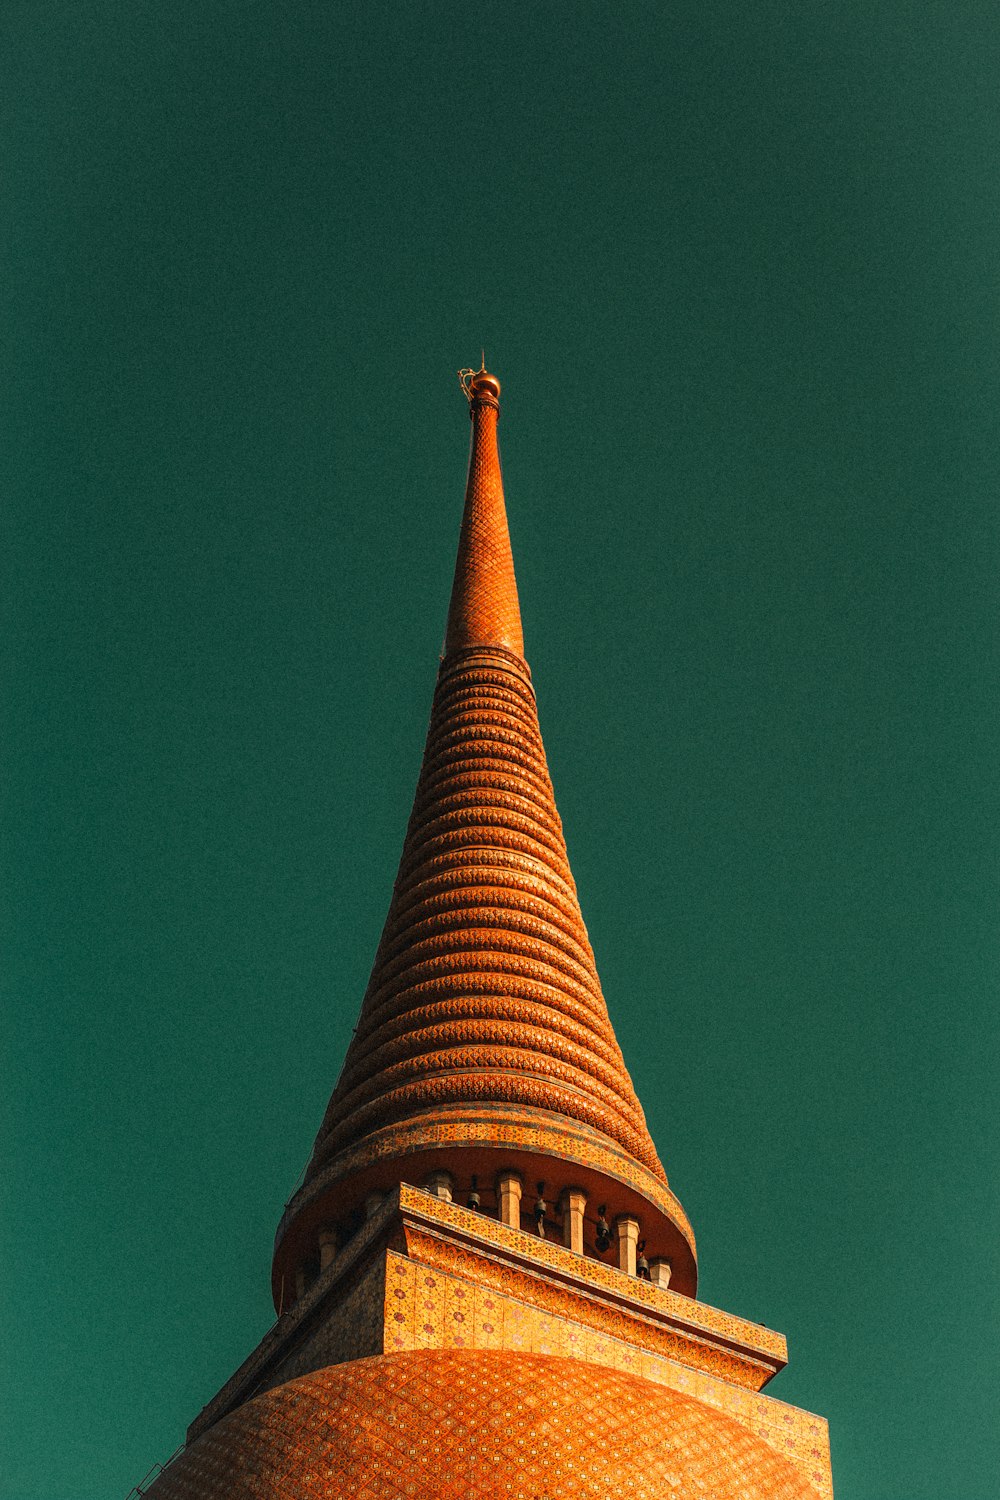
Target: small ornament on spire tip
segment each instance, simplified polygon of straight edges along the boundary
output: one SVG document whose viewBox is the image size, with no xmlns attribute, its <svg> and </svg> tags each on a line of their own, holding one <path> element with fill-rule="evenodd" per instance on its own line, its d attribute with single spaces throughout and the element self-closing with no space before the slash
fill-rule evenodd
<svg viewBox="0 0 1000 1500">
<path fill-rule="evenodd" d="M 459 370 L 458 377 L 464 393 L 470 404 L 481 400 L 498 407 L 501 386 L 497 377 L 487 372 L 485 364 L 485 352 L 481 351 L 481 368 L 477 371 L 470 367 Z"/>
</svg>

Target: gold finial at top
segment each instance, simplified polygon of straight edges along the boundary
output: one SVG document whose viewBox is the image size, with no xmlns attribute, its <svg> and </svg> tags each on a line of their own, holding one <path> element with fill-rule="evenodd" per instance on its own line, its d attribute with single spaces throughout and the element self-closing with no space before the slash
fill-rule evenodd
<svg viewBox="0 0 1000 1500">
<path fill-rule="evenodd" d="M 487 372 L 485 365 L 485 355 L 483 351 L 481 366 L 478 372 L 471 368 L 460 369 L 458 375 L 463 391 L 470 403 L 480 399 L 498 406 L 501 386 L 498 378 Z"/>
</svg>

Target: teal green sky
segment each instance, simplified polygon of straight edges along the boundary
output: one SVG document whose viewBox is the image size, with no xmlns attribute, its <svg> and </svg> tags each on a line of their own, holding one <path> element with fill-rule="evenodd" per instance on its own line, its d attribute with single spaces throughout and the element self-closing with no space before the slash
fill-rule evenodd
<svg viewBox="0 0 1000 1500">
<path fill-rule="evenodd" d="M 698 1233 L 704 1299 L 785 1331 L 792 1361 L 770 1391 L 830 1418 L 837 1500 L 994 1500 L 998 1485 L 998 732 L 1000 11 L 965 0 L 350 5 L 308 0 L 9 0 L 0 19 L 0 378 L 3 386 L 6 1081 L 1 1492 L 11 1500 L 114 1500 L 175 1448 L 190 1421 L 267 1328 L 270 1241 L 336 1079 L 386 909 L 422 748 L 457 538 L 469 427 L 454 371 L 485 352 L 505 385 L 501 445 L 527 641 L 558 802 L 611 1013 L 667 1172 Z"/>
</svg>

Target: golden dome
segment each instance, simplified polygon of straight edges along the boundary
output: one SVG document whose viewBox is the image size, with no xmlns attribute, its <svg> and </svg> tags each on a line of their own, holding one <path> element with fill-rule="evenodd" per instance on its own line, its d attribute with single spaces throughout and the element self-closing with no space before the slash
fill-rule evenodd
<svg viewBox="0 0 1000 1500">
<path fill-rule="evenodd" d="M 492 1351 L 425 1351 L 378 1356 L 328 1368 L 286 1383 L 250 1401 L 214 1426 L 159 1477 L 148 1493 L 157 1500 L 365 1500 L 607 1500 L 612 1494 L 647 1500 L 818 1500 L 818 1492 L 787 1458 L 734 1420 L 693 1398 L 633 1375 L 565 1357 Z"/>
</svg>

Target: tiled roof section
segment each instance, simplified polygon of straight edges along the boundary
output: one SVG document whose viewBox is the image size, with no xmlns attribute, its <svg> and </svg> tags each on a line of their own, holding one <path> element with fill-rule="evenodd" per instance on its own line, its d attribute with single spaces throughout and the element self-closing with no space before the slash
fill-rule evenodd
<svg viewBox="0 0 1000 1500">
<path fill-rule="evenodd" d="M 502 625 L 510 637 L 517 619 L 516 596 L 493 433 L 497 406 L 490 395 L 471 404 L 477 430 L 449 634 L 452 647 L 441 665 L 420 776 L 393 897 L 353 1041 L 317 1140 L 310 1174 L 368 1132 L 433 1108 L 461 1103 L 547 1110 L 601 1133 L 666 1182 L 611 1025 L 571 873 L 539 728 L 534 692 L 526 662 L 500 639 Z"/>
<path fill-rule="evenodd" d="M 446 652 L 481 645 L 501 646 L 519 655 L 523 653 L 522 628 L 507 520 L 497 442 L 498 405 L 493 393 L 500 387 L 493 377 L 474 377 L 470 394 L 472 437 L 466 496 L 445 644 Z"/>
<path fill-rule="evenodd" d="M 218 1423 L 164 1471 L 148 1491 L 152 1500 L 339 1500 L 493 1500 L 501 1494 L 533 1500 L 602 1500 L 625 1491 L 635 1500 L 817 1500 L 819 1492 L 789 1459 L 737 1422 L 692 1397 L 624 1372 L 563 1357 L 501 1351 L 431 1350 L 369 1358 L 327 1368 L 292 1381 L 254 1399 Z"/>
</svg>

